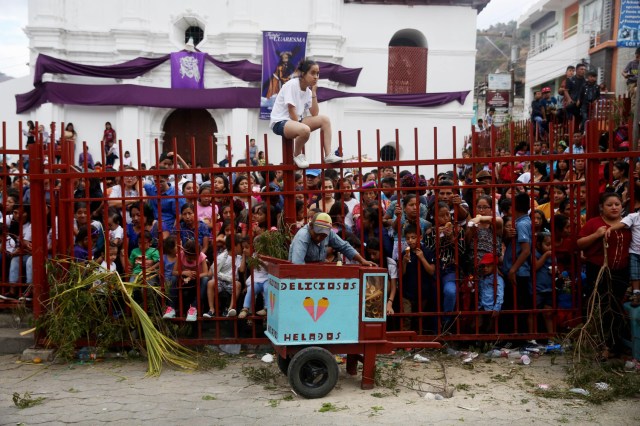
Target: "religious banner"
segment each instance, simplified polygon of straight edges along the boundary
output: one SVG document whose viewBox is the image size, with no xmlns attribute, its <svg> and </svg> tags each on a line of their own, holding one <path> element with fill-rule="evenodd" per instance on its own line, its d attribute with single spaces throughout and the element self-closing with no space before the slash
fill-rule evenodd
<svg viewBox="0 0 640 426">
<path fill-rule="evenodd" d="M 280 88 L 293 77 L 298 63 L 305 57 L 307 32 L 286 32 L 264 31 L 263 36 L 262 85 L 261 86 L 260 119 L 268 120 L 274 103 Z"/>
<path fill-rule="evenodd" d="M 204 63 L 206 54 L 201 52 L 194 52 L 183 51 L 179 52 L 171 53 L 171 85 L 172 89 L 204 89 Z"/>
<path fill-rule="evenodd" d="M 640 2 L 637 0 L 621 0 L 618 29 L 617 40 L 617 47 L 626 47 L 635 48 L 640 47 L 640 36 L 639 32 L 640 24 Z"/>
</svg>

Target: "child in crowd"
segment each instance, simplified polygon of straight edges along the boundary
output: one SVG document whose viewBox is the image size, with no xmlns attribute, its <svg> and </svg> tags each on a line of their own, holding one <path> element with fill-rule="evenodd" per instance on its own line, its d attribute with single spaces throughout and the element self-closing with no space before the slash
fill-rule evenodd
<svg viewBox="0 0 640 426">
<path fill-rule="evenodd" d="M 210 231 L 212 230 L 215 222 L 218 215 L 218 209 L 215 205 L 215 209 L 212 203 L 211 190 L 211 186 L 208 184 L 203 184 L 199 190 L 199 196 L 196 207 L 197 213 L 197 219 L 203 222 L 208 227 Z"/>
<path fill-rule="evenodd" d="M 122 225 L 122 216 L 116 211 L 110 208 L 108 220 L 109 234 L 109 243 L 118 247 L 122 246 L 124 235 L 124 231 Z"/>
<path fill-rule="evenodd" d="M 246 257 L 249 253 L 249 248 L 247 239 L 236 233 L 235 242 L 231 235 L 226 238 L 225 245 L 225 250 L 218 254 L 216 265 L 211 267 L 211 276 L 217 275 L 217 279 L 210 279 L 207 284 L 207 298 L 209 309 L 207 313 L 202 316 L 206 318 L 211 318 L 215 315 L 214 301 L 216 292 L 215 287 L 217 281 L 217 293 L 219 298 L 221 294 L 226 293 L 230 299 L 229 306 L 222 315 L 234 318 L 237 314 L 236 307 L 236 301 L 241 289 L 241 284 L 239 280 L 239 273 L 244 273 L 246 266 Z"/>
<path fill-rule="evenodd" d="M 83 202 L 74 202 L 74 235 L 77 235 L 80 228 L 88 226 L 89 215 L 88 212 L 87 203 Z M 97 238 L 92 238 L 92 246 L 91 246 L 93 257 L 98 257 L 103 250 L 104 244 L 104 233 L 102 223 L 96 220 L 91 220 L 90 226 L 95 229 L 96 235 L 91 237 L 97 236 Z"/>
<path fill-rule="evenodd" d="M 177 246 L 176 237 L 170 236 L 163 240 L 163 272 L 164 284 L 165 292 L 169 292 L 171 283 L 171 279 L 177 260 Z"/>
<path fill-rule="evenodd" d="M 618 223 L 615 224 L 608 228 L 605 234 L 605 238 L 609 240 L 611 233 L 624 228 L 629 228 L 631 231 L 630 256 L 629 260 L 630 268 L 630 283 L 632 287 L 632 295 L 630 299 L 631 305 L 634 307 L 640 306 L 640 213 L 631 213 L 625 217 Z"/>
<path fill-rule="evenodd" d="M 264 203 L 259 203 L 252 207 L 251 215 L 252 222 L 251 231 L 253 236 L 259 235 L 273 227 L 277 227 L 277 214 L 274 206 L 268 206 Z"/>
<path fill-rule="evenodd" d="M 188 180 L 183 182 L 182 185 L 182 194 L 186 197 L 189 202 L 192 202 L 192 197 L 195 193 L 195 187 L 193 182 Z"/>
<path fill-rule="evenodd" d="M 479 289 L 479 308 L 484 311 L 492 311 L 491 317 L 485 316 L 481 316 L 481 324 L 480 329 L 484 332 L 489 333 L 494 329 L 495 319 L 500 313 L 504 299 L 504 280 L 497 272 L 497 264 L 499 259 L 492 253 L 485 253 L 480 261 L 479 266 L 481 277 L 478 287 Z"/>
<path fill-rule="evenodd" d="M 179 297 L 178 293 L 179 289 L 183 290 L 183 301 L 189 301 L 189 307 L 187 311 L 186 321 L 191 322 L 197 321 L 197 292 L 205 293 L 210 276 L 205 254 L 197 249 L 195 239 L 191 239 L 186 242 L 178 253 L 178 260 L 172 273 L 172 278 L 170 294 L 170 298 L 163 318 L 175 318 L 176 314 L 175 308 L 178 303 Z"/>
<path fill-rule="evenodd" d="M 221 175 L 215 175 L 213 179 L 213 184 L 212 188 L 213 190 L 214 201 L 218 211 L 222 211 L 225 206 L 229 206 L 230 202 L 230 197 L 223 196 L 230 193 L 230 186 L 229 181 L 226 176 L 219 174 Z"/>
<path fill-rule="evenodd" d="M 400 291 L 402 304 L 402 313 L 423 312 L 427 310 L 427 302 L 431 296 L 433 285 L 433 277 L 435 273 L 435 256 L 433 251 L 429 249 L 422 243 L 415 224 L 408 224 L 404 229 L 404 239 L 406 242 L 406 247 L 402 253 L 402 279 Z M 402 330 L 406 331 L 411 330 L 411 318 L 405 317 L 402 321 Z M 389 293 L 388 306 L 393 304 L 395 299 L 396 289 L 392 288 Z"/>
<path fill-rule="evenodd" d="M 181 208 L 179 228 L 174 231 L 178 235 L 182 245 L 184 246 L 188 240 L 194 239 L 198 242 L 197 246 L 200 252 L 206 253 L 209 245 L 210 230 L 204 222 L 197 220 L 195 213 L 195 206 L 190 202 L 186 202 Z"/>
<path fill-rule="evenodd" d="M 435 210 L 435 223 L 434 230 L 425 234 L 425 243 L 426 247 L 438 255 L 439 261 L 439 283 L 443 297 L 443 303 L 440 311 L 449 312 L 455 310 L 457 289 L 456 280 L 456 271 L 458 271 L 458 264 L 463 265 L 466 248 L 464 229 L 459 225 L 452 223 L 451 207 L 447 202 L 439 201 Z M 435 308 L 439 305 L 434 304 Z"/>
<path fill-rule="evenodd" d="M 120 253 L 120 247 L 116 245 L 110 244 L 104 251 L 101 257 L 104 259 L 100 265 L 100 270 L 104 272 L 108 272 L 117 273 L 117 267 L 116 262 L 119 257 Z"/>
<path fill-rule="evenodd" d="M 267 272 L 261 267 L 253 268 L 253 274 L 247 274 L 248 276 L 245 283 L 246 285 L 246 293 L 243 304 L 243 308 L 237 318 L 243 319 L 252 314 L 251 308 L 254 297 L 261 293 L 265 302 L 265 307 L 255 313 L 259 316 L 266 316 L 267 314 L 266 306 L 267 296 L 267 288 L 269 277 Z M 247 251 L 245 256 L 251 252 Z M 261 237 L 257 236 L 256 239 Z"/>
<path fill-rule="evenodd" d="M 532 247 L 532 223 L 528 212 L 530 208 L 530 199 L 528 193 L 522 192 L 516 195 L 513 200 L 515 214 L 508 227 L 505 219 L 505 241 L 507 242 L 504 254 L 503 269 L 510 285 L 506 286 L 507 293 L 505 299 L 511 309 L 513 300 L 513 289 L 517 290 L 517 301 L 516 310 L 532 309 L 531 272 L 530 258 Z M 530 333 L 533 328 L 533 315 L 527 315 L 527 326 Z M 521 323 L 520 330 L 525 329 Z"/>
<path fill-rule="evenodd" d="M 131 166 L 132 166 L 132 159 L 129 151 L 125 151 L 123 161 L 122 159 L 122 164 L 124 167 Z"/>
<path fill-rule="evenodd" d="M 89 260 L 89 240 L 91 240 L 92 247 L 95 247 L 98 237 L 99 232 L 95 227 L 86 225 L 80 228 L 75 236 L 75 243 L 73 253 L 74 258 L 81 260 Z M 103 260 L 102 254 L 101 256 L 93 259 L 99 263 Z"/>
<path fill-rule="evenodd" d="M 544 231 L 536 233 L 536 259 L 535 263 L 536 299 L 536 308 L 541 309 L 553 309 L 553 295 L 552 291 L 553 281 L 551 273 L 552 261 L 552 238 L 549 232 Z M 542 314 L 544 319 L 546 329 L 548 333 L 553 333 L 553 320 L 551 312 L 546 312 Z M 556 230 L 556 232 L 561 232 L 561 230 Z"/>
<path fill-rule="evenodd" d="M 150 232 L 145 230 L 138 235 L 138 247 L 133 249 L 129 258 L 130 280 L 133 283 L 140 274 L 144 274 L 143 279 L 147 280 L 156 270 L 158 266 L 160 258 L 159 252 L 156 248 L 152 247 L 152 236 Z M 151 285 L 153 285 L 153 281 L 149 280 Z"/>
<path fill-rule="evenodd" d="M 11 285 L 9 291 L 1 296 L 2 299 L 15 299 L 19 294 L 18 286 L 21 276 L 25 276 L 25 282 L 28 286 L 24 291 L 20 298 L 22 300 L 31 300 L 31 285 L 33 281 L 32 256 L 32 240 L 31 217 L 31 209 L 29 204 L 24 204 L 21 206 L 15 204 L 13 214 L 13 221 L 17 221 L 19 227 L 16 232 L 16 248 L 13 252 L 10 264 L 9 275 L 9 282 Z"/>
</svg>

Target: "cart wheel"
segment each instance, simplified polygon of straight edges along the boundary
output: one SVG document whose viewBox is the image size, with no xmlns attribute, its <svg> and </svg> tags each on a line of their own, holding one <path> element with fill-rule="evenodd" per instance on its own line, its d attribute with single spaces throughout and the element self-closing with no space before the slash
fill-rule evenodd
<svg viewBox="0 0 640 426">
<path fill-rule="evenodd" d="M 334 388 L 337 382 L 339 371 L 338 366 L 332 353 L 320 347 L 308 347 L 295 354 L 291 360 L 288 371 L 288 377 L 290 384 L 295 392 L 309 399 L 324 397 Z"/>
<path fill-rule="evenodd" d="M 290 357 L 285 358 L 279 355 L 277 357 L 277 363 L 280 370 L 284 375 L 288 375 L 288 369 L 291 361 Z"/>
</svg>

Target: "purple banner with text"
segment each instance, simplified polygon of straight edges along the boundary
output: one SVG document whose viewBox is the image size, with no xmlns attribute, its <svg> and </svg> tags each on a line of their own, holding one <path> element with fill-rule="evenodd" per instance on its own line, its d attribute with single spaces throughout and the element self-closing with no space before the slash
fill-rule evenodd
<svg viewBox="0 0 640 426">
<path fill-rule="evenodd" d="M 171 53 L 171 87 L 174 89 L 204 89 L 204 63 L 206 54 L 201 52 L 194 52 L 183 51 L 179 52 Z"/>
<path fill-rule="evenodd" d="M 260 119 L 269 119 L 272 107 L 279 91 L 283 84 L 290 80 L 294 74 L 297 64 L 305 57 L 307 32 L 288 32 L 266 31 L 263 34 L 262 84 L 261 89 Z"/>
</svg>

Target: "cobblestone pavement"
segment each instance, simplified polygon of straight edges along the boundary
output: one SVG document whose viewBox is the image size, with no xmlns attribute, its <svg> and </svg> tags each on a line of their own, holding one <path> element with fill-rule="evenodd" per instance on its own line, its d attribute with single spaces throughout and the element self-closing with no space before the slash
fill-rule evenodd
<svg viewBox="0 0 640 426">
<path fill-rule="evenodd" d="M 535 395 L 531 390 L 533 383 L 547 383 L 551 386 L 562 386 L 563 366 L 551 365 L 548 359 L 541 358 L 529 366 L 517 366 L 502 358 L 487 365 L 480 357 L 473 370 L 463 368 L 457 360 L 447 362 L 447 382 L 458 389 L 451 398 L 442 400 L 426 400 L 423 393 L 403 386 L 396 396 L 383 387 L 366 392 L 359 388 L 359 377 L 349 377 L 342 367 L 338 386 L 324 399 L 309 400 L 293 395 L 284 376 L 279 376 L 274 390 L 251 383 L 242 372 L 242 366 L 266 367 L 259 359 L 240 355 L 232 359 L 228 366 L 221 370 L 192 373 L 165 369 L 159 378 L 145 378 L 146 363 L 142 361 L 109 360 L 94 363 L 44 364 L 19 363 L 16 356 L 0 356 L 0 425 L 69 424 L 95 425 L 102 424 L 126 425 L 147 424 L 198 425 L 231 424 L 290 425 L 341 424 L 345 425 L 374 424 L 452 424 L 569 424 L 640 425 L 640 402 L 636 400 L 621 400 L 599 406 L 590 405 L 580 400 L 547 399 Z M 432 358 L 431 362 L 418 364 L 409 359 L 402 361 L 403 371 L 408 375 L 424 382 L 443 383 L 442 364 Z M 30 392 L 33 398 L 44 397 L 42 404 L 19 410 L 12 402 L 13 392 Z M 277 372 L 277 367 L 270 363 L 267 368 Z"/>
</svg>

